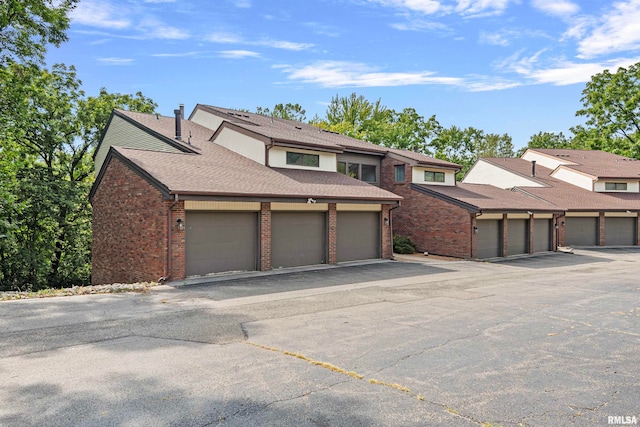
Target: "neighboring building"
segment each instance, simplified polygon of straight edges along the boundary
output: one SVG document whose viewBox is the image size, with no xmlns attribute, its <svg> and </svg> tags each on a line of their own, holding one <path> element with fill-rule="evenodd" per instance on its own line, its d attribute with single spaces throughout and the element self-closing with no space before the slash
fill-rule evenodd
<svg viewBox="0 0 640 427">
<path fill-rule="evenodd" d="M 640 210 L 640 161 L 600 151 L 547 149 L 528 149 L 521 158 L 506 159 L 502 158 L 481 158 L 466 175 L 463 182 L 488 184 L 507 189 L 562 207 L 565 211 L 563 216 L 558 218 L 558 241 L 559 245 L 582 246 L 623 246 L 640 244 L 638 214 Z"/>
<path fill-rule="evenodd" d="M 300 123 L 230 110 L 198 105 L 188 121 L 178 109 L 175 118 L 122 111 L 113 112 L 95 156 L 97 176 L 89 197 L 93 206 L 93 242 L 92 283 L 156 280 L 162 277 L 177 280 L 190 276 L 238 270 L 269 270 L 275 268 L 392 257 L 391 210 L 399 205 L 402 197 L 380 188 L 381 160 L 387 155 L 384 148 Z"/>
<path fill-rule="evenodd" d="M 416 154 L 391 150 L 388 157 L 383 160 L 383 172 L 382 187 L 403 197 L 402 205 L 394 211 L 393 222 L 394 233 L 408 236 L 415 242 L 417 251 L 462 258 L 480 259 L 553 250 L 557 247 L 557 235 L 555 231 L 555 218 L 562 214 L 563 209 L 552 204 L 493 186 L 456 183 L 455 174 L 461 169 L 458 165 Z"/>
</svg>

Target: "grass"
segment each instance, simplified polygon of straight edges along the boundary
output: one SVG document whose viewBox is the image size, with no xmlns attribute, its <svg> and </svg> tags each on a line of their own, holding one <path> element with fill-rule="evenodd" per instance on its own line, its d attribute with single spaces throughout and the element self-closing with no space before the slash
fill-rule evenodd
<svg viewBox="0 0 640 427">
<path fill-rule="evenodd" d="M 152 287 L 158 284 L 154 282 L 141 282 L 143 283 L 127 284 L 97 285 L 91 286 L 76 286 L 69 288 L 65 288 L 57 289 L 49 288 L 37 291 L 0 292 L 0 301 L 5 301 L 26 299 L 45 298 L 82 295 L 103 294 L 108 294 L 129 292 L 144 293 L 148 292 Z"/>
</svg>

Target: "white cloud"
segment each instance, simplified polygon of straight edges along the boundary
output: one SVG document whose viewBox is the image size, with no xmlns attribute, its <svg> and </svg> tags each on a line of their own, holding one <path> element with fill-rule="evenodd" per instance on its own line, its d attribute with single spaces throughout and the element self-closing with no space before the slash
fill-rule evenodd
<svg viewBox="0 0 640 427">
<path fill-rule="evenodd" d="M 223 58 L 232 59 L 256 58 L 260 58 L 260 54 L 256 52 L 244 50 L 228 50 L 224 51 L 220 51 L 219 56 Z"/>
<path fill-rule="evenodd" d="M 481 44 L 485 44 L 505 47 L 509 45 L 512 38 L 513 33 L 505 31 L 494 33 L 490 33 L 483 31 L 480 34 L 479 41 Z"/>
<path fill-rule="evenodd" d="M 108 57 L 107 57 L 103 57 L 105 58 L 97 58 L 97 61 L 106 65 L 114 65 L 119 66 L 124 65 L 128 65 L 132 64 L 134 60 L 131 58 Z"/>
<path fill-rule="evenodd" d="M 457 0 L 457 4 L 455 11 L 467 17 L 480 17 L 498 15 L 502 15 L 510 3 L 516 3 L 520 0 Z"/>
<path fill-rule="evenodd" d="M 192 52 L 172 53 L 162 53 L 152 54 L 149 56 L 156 57 L 191 57 L 198 56 L 204 53 L 205 52 L 193 51 Z"/>
<path fill-rule="evenodd" d="M 640 0 L 630 0 L 628 1 L 614 3 L 612 11 L 604 15 L 599 21 L 599 25 L 586 37 L 579 41 L 578 50 L 578 57 L 583 59 L 590 58 L 605 54 L 640 49 Z"/>
<path fill-rule="evenodd" d="M 368 0 L 371 2 L 377 3 L 387 7 L 412 11 L 430 15 L 440 12 L 444 12 L 449 8 L 442 5 L 441 1 L 435 0 Z"/>
<path fill-rule="evenodd" d="M 438 32 L 442 34 L 451 34 L 453 31 L 446 25 L 436 21 L 432 21 L 421 19 L 409 19 L 405 22 L 399 23 L 393 23 L 389 25 L 396 30 L 405 31 L 433 31 Z"/>
<path fill-rule="evenodd" d="M 546 51 L 542 50 L 531 56 L 520 58 L 519 52 L 499 64 L 496 64 L 497 68 L 516 73 L 528 80 L 530 84 L 550 84 L 559 86 L 583 83 L 590 81 L 591 77 L 607 69 L 616 71 L 619 67 L 627 67 L 640 61 L 640 58 L 617 58 L 612 60 L 600 62 L 574 62 L 563 58 L 550 60 L 542 63 L 541 56 Z"/>
<path fill-rule="evenodd" d="M 106 2 L 98 2 L 90 0 L 86 0 L 79 3 L 77 7 L 71 12 L 70 17 L 72 22 L 87 26 L 120 30 L 131 26 L 131 21 L 127 17 L 127 12 L 122 7 L 117 8 Z"/>
<path fill-rule="evenodd" d="M 241 8 L 251 8 L 252 6 L 251 1 L 249 0 L 236 0 L 233 2 L 236 7 Z"/>
<path fill-rule="evenodd" d="M 577 13 L 581 9 L 578 5 L 569 0 L 532 0 L 532 6 L 541 11 L 548 14 L 556 16 L 565 17 L 573 15 Z"/>
<path fill-rule="evenodd" d="M 343 61 L 320 61 L 303 67 L 285 66 L 277 66 L 287 73 L 290 80 L 296 80 L 329 88 L 344 87 L 388 87 L 427 84 L 460 85 L 463 81 L 458 78 L 435 76 L 433 72 L 426 71 L 416 72 L 380 72 L 373 68 L 361 63 L 355 63 Z"/>
<path fill-rule="evenodd" d="M 213 43 L 226 44 L 233 44 L 255 46 L 261 46 L 279 49 L 297 51 L 307 50 L 315 45 L 308 43 L 301 43 L 269 39 L 265 39 L 254 41 L 244 39 L 240 36 L 232 33 L 220 32 L 208 34 L 205 40 Z"/>
<path fill-rule="evenodd" d="M 445 0 L 367 0 L 370 2 L 379 4 L 383 6 L 409 12 L 418 13 L 425 15 L 432 15 L 436 14 L 443 15 L 449 14 L 455 12 L 467 17 L 477 17 L 499 15 L 503 13 L 510 3 L 517 3 L 521 0 L 455 0 L 456 6 L 447 5 Z"/>
<path fill-rule="evenodd" d="M 144 38 L 153 39 L 178 40 L 183 40 L 189 38 L 189 33 L 185 31 L 175 27 L 168 26 L 161 24 L 149 25 L 146 23 L 138 27 L 144 35 Z"/>
</svg>

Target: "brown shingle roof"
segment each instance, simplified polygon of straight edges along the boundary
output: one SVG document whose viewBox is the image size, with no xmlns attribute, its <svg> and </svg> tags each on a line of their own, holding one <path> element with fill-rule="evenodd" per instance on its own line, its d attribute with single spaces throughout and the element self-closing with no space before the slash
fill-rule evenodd
<svg viewBox="0 0 640 427">
<path fill-rule="evenodd" d="M 543 187 L 516 187 L 517 191 L 548 201 L 558 206 L 562 206 L 568 210 L 579 211 L 599 210 L 597 211 L 616 211 L 640 209 L 640 193 L 599 193 L 587 190 L 554 178 L 550 176 L 553 171 L 540 165 L 536 165 L 536 177 L 530 177 L 531 163 L 527 160 L 516 158 L 483 158 L 482 160 L 527 177 L 545 186 Z"/>
<path fill-rule="evenodd" d="M 118 147 L 113 147 L 118 153 L 145 171 L 158 182 L 167 187 L 171 193 L 213 195 L 219 196 L 329 198 L 337 199 L 362 200 L 399 201 L 401 197 L 387 191 L 339 173 L 301 170 L 275 169 L 264 166 L 216 144 L 210 143 L 202 155 L 185 153 L 172 153 L 140 150 Z"/>
<path fill-rule="evenodd" d="M 432 193 L 441 195 L 447 198 L 453 199 L 475 207 L 481 211 L 500 211 L 504 212 L 511 211 L 533 211 L 556 212 L 564 210 L 562 207 L 545 201 L 534 198 L 512 191 L 485 184 L 476 184 L 458 183 L 458 186 L 413 185 L 414 188 L 423 189 Z"/>
<path fill-rule="evenodd" d="M 562 160 L 571 162 L 576 164 L 564 165 L 565 168 L 576 170 L 598 178 L 627 179 L 640 179 L 640 160 L 635 159 L 597 150 L 546 149 L 531 149 L 530 150 L 551 156 L 557 157 Z"/>
<path fill-rule="evenodd" d="M 386 150 L 391 153 L 402 156 L 408 159 L 416 161 L 420 165 L 428 165 L 439 166 L 447 168 L 462 169 L 462 166 L 448 161 L 435 158 L 411 151 L 407 150 L 403 150 L 392 148 L 387 148 Z"/>
</svg>

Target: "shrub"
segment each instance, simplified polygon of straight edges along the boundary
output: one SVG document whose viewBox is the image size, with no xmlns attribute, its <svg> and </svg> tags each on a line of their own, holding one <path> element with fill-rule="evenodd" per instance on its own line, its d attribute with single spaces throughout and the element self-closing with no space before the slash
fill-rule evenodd
<svg viewBox="0 0 640 427">
<path fill-rule="evenodd" d="M 414 254 L 416 251 L 414 244 L 409 237 L 398 235 L 393 235 L 393 252 L 400 254 Z"/>
</svg>

